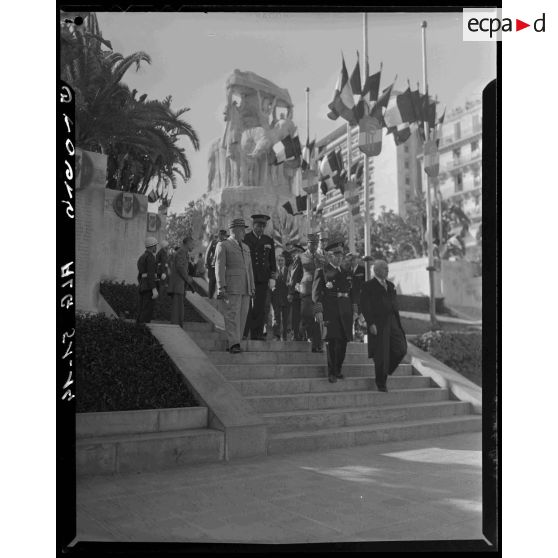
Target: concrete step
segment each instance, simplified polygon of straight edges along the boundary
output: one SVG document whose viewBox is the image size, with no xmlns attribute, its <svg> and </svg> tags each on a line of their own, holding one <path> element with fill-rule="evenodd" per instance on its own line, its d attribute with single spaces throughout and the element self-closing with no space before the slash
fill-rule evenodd
<svg viewBox="0 0 558 558">
<path fill-rule="evenodd" d="M 432 438 L 440 436 L 464 432 L 476 432 L 482 430 L 482 417 L 478 415 L 467 415 L 461 416 L 435 418 L 419 420 L 356 426 L 297 432 L 287 432 L 271 434 L 268 439 L 268 455 L 290 453 L 302 451 L 312 451 L 355 446 L 375 443 L 423 438 Z"/>
<path fill-rule="evenodd" d="M 216 367 L 228 380 L 233 380 L 278 379 L 301 378 L 327 378 L 327 366 L 323 363 L 319 364 L 268 364 L 263 366 L 259 364 L 217 364 Z M 346 377 L 374 377 L 374 368 L 373 361 L 371 360 L 366 364 L 344 364 L 343 368 L 343 372 Z M 409 376 L 413 374 L 413 367 L 409 364 L 402 364 L 394 371 L 393 376 Z"/>
<path fill-rule="evenodd" d="M 121 473 L 130 473 L 156 470 L 188 464 L 222 461 L 224 457 L 224 432 L 212 429 L 201 428 L 183 430 L 142 434 L 107 436 L 79 439 L 76 443 L 76 463 L 78 475 L 91 475 Z"/>
<path fill-rule="evenodd" d="M 330 383 L 326 377 L 318 378 L 263 379 L 245 380 L 235 380 L 231 382 L 243 396 L 272 395 L 337 392 L 372 390 L 376 389 L 374 377 L 351 377 L 345 376 L 345 378 L 334 383 Z M 415 389 L 431 387 L 431 378 L 419 375 L 411 376 L 398 376 L 390 378 L 390 389 Z"/>
<path fill-rule="evenodd" d="M 206 322 L 184 322 L 183 329 L 189 333 L 192 332 L 213 332 L 214 328 L 213 324 Z"/>
<path fill-rule="evenodd" d="M 372 408 L 348 408 L 321 410 L 272 413 L 262 415 L 268 426 L 268 433 L 274 433 L 294 431 L 305 431 L 346 427 L 382 423 L 395 423 L 405 421 L 421 420 L 439 417 L 459 416 L 470 414 L 471 405 L 467 402 L 453 401 L 441 401 L 443 402 L 420 403 Z"/>
<path fill-rule="evenodd" d="M 377 407 L 389 405 L 403 405 L 409 403 L 415 403 L 441 401 L 449 400 L 449 389 L 435 388 L 416 389 L 392 390 L 386 393 L 375 391 L 356 391 L 294 394 L 288 395 L 254 396 L 245 397 L 255 411 L 261 414 L 290 411 L 343 408 L 350 407 Z"/>
<path fill-rule="evenodd" d="M 227 352 L 208 351 L 207 353 L 210 360 L 215 364 L 320 364 L 326 364 L 327 360 L 326 353 L 298 352 L 284 352 L 262 351 L 244 352 L 237 354 L 231 354 Z M 344 364 L 372 364 L 372 359 L 368 359 L 367 355 L 363 354 L 356 354 L 346 353 Z"/>
</svg>

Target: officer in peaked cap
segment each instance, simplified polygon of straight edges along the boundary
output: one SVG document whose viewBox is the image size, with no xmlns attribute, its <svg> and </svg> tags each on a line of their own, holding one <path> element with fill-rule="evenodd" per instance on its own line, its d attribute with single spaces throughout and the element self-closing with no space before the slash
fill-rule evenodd
<svg viewBox="0 0 558 558">
<path fill-rule="evenodd" d="M 253 223 L 253 230 L 246 234 L 243 242 L 248 245 L 250 249 L 255 286 L 255 294 L 248 317 L 244 333 L 245 338 L 250 333 L 251 339 L 264 340 L 263 328 L 266 321 L 266 301 L 270 279 L 275 278 L 276 269 L 275 248 L 274 240 L 263 232 L 270 219 L 269 215 L 257 214 L 251 216 Z"/>
<path fill-rule="evenodd" d="M 317 270 L 314 278 L 312 290 L 312 299 L 314 303 L 323 313 L 323 321 L 327 329 L 326 341 L 327 347 L 328 379 L 332 383 L 343 378 L 342 369 L 348 341 L 352 340 L 353 303 L 351 289 L 350 272 L 341 267 L 344 251 L 344 243 L 340 241 L 326 245 L 325 250 L 330 254 L 329 261 L 322 269 Z"/>
<path fill-rule="evenodd" d="M 307 338 L 311 341 L 312 347 L 312 352 L 323 352 L 322 345 L 321 327 L 319 321 L 316 321 L 316 311 L 312 299 L 312 286 L 316 270 L 320 268 L 324 265 L 324 258 L 317 253 L 318 240 L 318 234 L 309 233 L 308 240 L 307 250 L 294 259 L 293 267 L 289 284 L 289 294 L 292 300 L 297 292 L 300 294 L 300 305 L 302 326 Z"/>
<path fill-rule="evenodd" d="M 138 272 L 139 294 L 139 305 L 136 323 L 148 323 L 152 320 L 154 305 L 154 301 L 158 296 L 158 292 L 156 286 L 156 259 L 155 254 L 157 250 L 158 240 L 154 237 L 147 237 L 145 241 L 145 251 L 139 258 L 137 262 Z"/>
</svg>

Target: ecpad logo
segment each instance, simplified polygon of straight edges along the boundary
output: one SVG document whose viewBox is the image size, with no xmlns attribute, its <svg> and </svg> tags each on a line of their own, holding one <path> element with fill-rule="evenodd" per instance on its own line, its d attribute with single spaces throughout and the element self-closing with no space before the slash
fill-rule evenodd
<svg viewBox="0 0 558 558">
<path fill-rule="evenodd" d="M 533 20 L 533 24 L 529 23 L 517 18 L 502 18 L 501 13 L 501 9 L 494 8 L 482 9 L 463 9 L 463 41 L 501 41 L 503 32 L 517 32 L 530 27 L 536 32 L 545 32 L 545 13 Z"/>
</svg>

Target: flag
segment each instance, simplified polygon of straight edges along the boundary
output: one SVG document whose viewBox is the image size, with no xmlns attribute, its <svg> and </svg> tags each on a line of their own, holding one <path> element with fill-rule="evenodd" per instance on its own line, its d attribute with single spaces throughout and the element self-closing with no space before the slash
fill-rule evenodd
<svg viewBox="0 0 558 558">
<path fill-rule="evenodd" d="M 397 126 L 388 128 L 387 133 L 393 135 L 396 146 L 398 146 L 404 143 L 408 140 L 411 135 L 411 125 L 408 123 L 404 123 Z"/>
<path fill-rule="evenodd" d="M 378 72 L 370 76 L 368 76 L 366 82 L 362 91 L 362 97 L 368 102 L 369 106 L 378 99 L 379 89 L 381 74 L 381 68 Z"/>
<path fill-rule="evenodd" d="M 272 150 L 275 156 L 275 160 L 273 164 L 278 165 L 291 160 L 295 160 L 300 157 L 301 153 L 300 141 L 299 141 L 298 135 L 293 137 L 289 136 L 286 137 L 272 146 Z"/>
<path fill-rule="evenodd" d="M 322 158 L 319 166 L 320 178 L 320 188 L 324 195 L 329 191 L 335 188 L 339 188 L 339 184 L 341 180 L 341 174 L 344 170 L 343 167 L 343 163 L 340 150 L 336 150 L 328 153 Z"/>
<path fill-rule="evenodd" d="M 362 159 L 359 160 L 352 164 L 351 166 L 349 180 L 354 182 L 358 185 L 362 183 L 364 166 Z"/>
<path fill-rule="evenodd" d="M 307 210 L 307 195 L 299 195 L 297 196 L 296 197 L 296 204 L 297 212 L 302 212 Z"/>
<path fill-rule="evenodd" d="M 346 120 L 352 125 L 356 125 L 354 113 L 354 99 L 344 59 L 342 56 L 342 67 L 336 86 L 333 99 L 328 106 L 331 112 L 327 115 L 330 119 L 335 120 L 340 116 Z"/>
<path fill-rule="evenodd" d="M 356 183 L 352 180 L 347 182 L 344 194 L 345 199 L 347 203 L 351 206 L 359 202 L 359 191 Z"/>
<path fill-rule="evenodd" d="M 438 176 L 439 170 L 439 155 L 436 143 L 435 141 L 428 141 L 424 143 L 423 152 L 424 150 L 424 170 L 428 176 L 433 177 Z"/>
<path fill-rule="evenodd" d="M 281 206 L 286 210 L 287 214 L 294 215 L 293 209 L 291 204 L 289 200 Z"/>
<path fill-rule="evenodd" d="M 368 113 L 369 108 L 366 104 L 362 94 L 359 59 L 357 51 L 357 61 L 350 79 L 350 85 L 352 90 L 354 102 L 354 110 L 353 108 L 355 122 L 358 123 L 363 116 Z"/>
<path fill-rule="evenodd" d="M 445 116 L 445 114 L 446 110 L 444 108 L 444 111 L 442 115 L 439 119 L 436 125 L 434 132 L 434 138 L 436 142 L 436 147 L 439 148 L 439 143 L 442 136 L 442 128 Z"/>
<path fill-rule="evenodd" d="M 352 216 L 356 216 L 359 215 L 360 211 L 360 204 L 356 204 L 351 207 L 351 214 Z"/>
<path fill-rule="evenodd" d="M 415 113 L 415 119 L 418 124 L 418 128 L 419 135 L 423 143 L 426 141 L 423 124 L 424 120 L 423 108 L 424 104 L 423 97 L 417 87 L 417 90 L 411 91 L 411 98 L 413 109 Z"/>
<path fill-rule="evenodd" d="M 404 123 L 410 123 L 415 121 L 415 115 L 410 88 L 409 88 L 404 92 L 390 98 L 384 115 L 384 120 L 388 129 L 399 126 Z"/>
<path fill-rule="evenodd" d="M 315 178 L 314 178 L 311 183 L 308 179 L 306 184 L 302 187 L 303 191 L 307 193 L 308 194 L 314 194 L 318 192 L 318 189 L 319 185 Z"/>
<path fill-rule="evenodd" d="M 377 156 L 381 152 L 382 142 L 382 128 L 383 118 L 380 112 L 379 117 L 378 116 L 378 110 L 372 115 L 365 115 L 360 119 L 359 126 L 359 148 L 361 152 L 369 156 Z"/>
<path fill-rule="evenodd" d="M 305 146 L 302 150 L 302 155 L 301 168 L 303 172 L 314 169 L 315 164 L 315 155 L 316 151 L 315 146 L 316 140 L 311 141 L 310 143 L 308 139 Z"/>
</svg>

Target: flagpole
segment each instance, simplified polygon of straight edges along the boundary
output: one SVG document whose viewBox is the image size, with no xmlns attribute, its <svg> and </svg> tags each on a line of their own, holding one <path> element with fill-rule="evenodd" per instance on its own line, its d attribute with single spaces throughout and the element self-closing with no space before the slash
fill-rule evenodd
<svg viewBox="0 0 558 558">
<path fill-rule="evenodd" d="M 368 155 L 364 154 L 363 182 L 364 192 L 364 255 L 369 257 L 371 250 L 370 241 L 369 190 L 369 181 L 368 177 L 369 173 L 369 168 Z M 364 56 L 363 71 L 363 83 L 366 83 L 368 75 L 368 34 L 367 15 L 366 11 L 363 15 L 363 52 Z M 366 280 L 370 280 L 370 265 L 365 265 L 366 276 L 365 274 Z"/>
<path fill-rule="evenodd" d="M 309 99 L 310 89 L 307 85 L 306 90 L 306 131 L 307 139 L 306 146 L 309 142 L 310 129 L 309 108 Z M 307 215 L 308 233 L 311 233 L 312 205 L 312 194 L 308 192 L 307 195 Z M 308 186 L 310 186 L 310 179 L 306 179 L 308 180 Z M 308 177 L 311 174 L 309 168 Z"/>
<path fill-rule="evenodd" d="M 435 294 L 434 275 L 435 269 L 433 259 L 432 216 L 431 192 L 429 176 L 426 174 L 426 204 L 427 226 L 427 239 L 428 261 L 429 284 L 430 304 L 429 303 L 431 327 L 435 328 L 439 325 L 436 318 L 435 301 Z M 422 33 L 422 48 L 423 70 L 423 84 L 425 96 L 428 94 L 427 69 L 426 46 L 426 32 L 427 22 L 423 21 L 421 25 Z M 428 119 L 424 119 L 424 130 L 426 141 L 430 140 Z"/>
<path fill-rule="evenodd" d="M 352 214 L 351 208 L 347 204 L 348 210 L 348 222 L 349 244 L 349 250 L 351 253 L 355 253 L 355 233 L 354 218 Z M 347 156 L 348 178 L 349 182 L 351 180 L 352 152 L 351 154 L 352 146 L 352 131 L 351 126 L 348 121 L 346 125 L 347 133 Z"/>
</svg>

